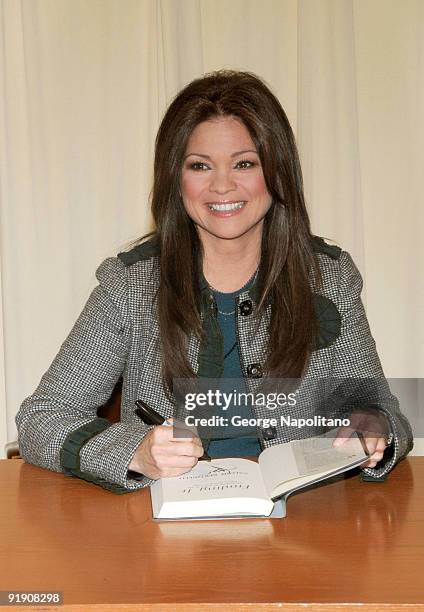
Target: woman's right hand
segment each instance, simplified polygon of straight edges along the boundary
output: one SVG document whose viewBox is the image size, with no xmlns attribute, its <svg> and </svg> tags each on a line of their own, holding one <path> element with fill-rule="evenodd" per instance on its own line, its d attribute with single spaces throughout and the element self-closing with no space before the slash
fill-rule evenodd
<svg viewBox="0 0 424 612">
<path fill-rule="evenodd" d="M 174 438 L 174 428 L 169 426 L 160 425 L 155 427 L 145 437 L 137 449 L 128 469 L 139 473 L 149 478 L 154 479 L 164 478 L 174 476 L 178 476 L 190 470 L 196 465 L 198 460 L 203 454 L 204 450 L 201 442 L 198 437 Z"/>
</svg>

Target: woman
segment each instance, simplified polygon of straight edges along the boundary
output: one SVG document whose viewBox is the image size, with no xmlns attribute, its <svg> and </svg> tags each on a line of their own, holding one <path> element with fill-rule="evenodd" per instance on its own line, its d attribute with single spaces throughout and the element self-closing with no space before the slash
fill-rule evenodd
<svg viewBox="0 0 424 612">
<path fill-rule="evenodd" d="M 63 470 L 117 491 L 133 490 L 151 483 L 152 479 L 180 474 L 192 468 L 204 451 L 199 438 L 173 438 L 171 427 L 147 427 L 134 414 L 134 401 L 140 398 L 168 419 L 176 413 L 173 389 L 176 378 L 242 378 L 249 389 L 260 378 L 302 378 L 302 384 L 314 378 L 384 379 L 360 298 L 361 278 L 348 254 L 312 236 L 304 200 L 301 170 L 293 134 L 279 102 L 260 79 L 247 72 L 220 71 L 193 81 L 177 95 L 165 115 L 157 135 L 152 206 L 156 232 L 129 252 L 107 260 L 96 271 L 99 283 L 62 348 L 34 394 L 24 402 L 17 417 L 22 455 L 27 461 L 58 471 Z M 370 457 L 365 467 L 368 474 L 382 478 L 411 447 L 410 428 L 390 395 L 388 401 L 354 406 L 351 429 L 340 431 L 336 445 L 358 427 L 375 433 L 365 437 Z M 217 454 L 251 454 L 267 446 L 294 438 L 300 434 L 283 427 L 255 428 L 241 441 L 235 436 L 210 444 Z M 120 375 L 123 379 L 121 422 L 113 425 L 96 417 L 96 409 L 107 401 Z M 299 393 L 295 414 L 311 417 L 307 383 Z M 385 449 L 388 441 L 380 425 L 393 433 L 390 449 Z M 261 415 L 261 409 L 253 406 L 252 414 Z"/>
</svg>

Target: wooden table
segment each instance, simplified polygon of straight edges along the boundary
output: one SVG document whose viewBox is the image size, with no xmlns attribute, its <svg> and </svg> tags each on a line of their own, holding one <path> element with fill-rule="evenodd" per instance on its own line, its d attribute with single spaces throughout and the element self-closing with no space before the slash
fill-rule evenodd
<svg viewBox="0 0 424 612">
<path fill-rule="evenodd" d="M 276 520 L 233 520 L 180 523 L 152 523 L 148 490 L 119 496 L 87 483 L 25 464 L 20 460 L 0 460 L 0 591 L 64 591 L 62 611 L 159 610 L 197 611 L 222 609 L 251 611 L 280 609 L 301 611 L 306 607 L 321 611 L 340 609 L 347 610 L 424 609 L 424 458 L 414 457 L 400 463 L 385 483 L 362 483 L 355 475 L 307 490 L 288 499 L 288 518 Z"/>
</svg>

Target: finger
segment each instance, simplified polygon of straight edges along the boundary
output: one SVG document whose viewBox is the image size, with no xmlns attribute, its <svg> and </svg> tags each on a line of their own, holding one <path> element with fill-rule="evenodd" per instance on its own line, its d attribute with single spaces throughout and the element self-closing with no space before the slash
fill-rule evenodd
<svg viewBox="0 0 424 612">
<path fill-rule="evenodd" d="M 372 437 L 367 437 L 363 439 L 368 452 L 370 456 L 374 453 L 379 452 L 382 456 L 387 446 L 386 439 L 383 437 L 378 438 Z"/>
<path fill-rule="evenodd" d="M 173 448 L 180 449 L 177 454 L 183 454 L 196 455 L 196 458 L 200 452 L 203 454 L 203 446 L 202 441 L 198 438 L 182 438 L 175 440 L 176 439 L 171 440 Z M 199 455 L 200 457 L 203 455 Z"/>
<path fill-rule="evenodd" d="M 378 451 L 374 453 L 368 458 L 367 462 L 362 465 L 362 467 L 374 467 L 382 460 L 384 453 L 380 451 Z"/>
<path fill-rule="evenodd" d="M 340 446 L 346 443 L 351 437 L 355 431 L 355 429 L 350 426 L 345 426 L 343 427 L 342 427 L 338 430 L 336 438 L 334 439 L 333 446 L 336 447 Z"/>
<path fill-rule="evenodd" d="M 173 427 L 173 440 L 178 441 L 190 440 L 201 446 L 202 444 L 200 437 L 196 433 L 189 430 L 177 427 Z"/>
<path fill-rule="evenodd" d="M 198 437 L 197 436 L 193 437 L 173 438 L 172 441 L 177 444 L 186 444 L 188 443 L 198 448 L 203 448 L 202 440 Z"/>
<path fill-rule="evenodd" d="M 375 451 L 369 458 L 370 460 L 374 460 L 378 462 L 382 460 L 384 453 L 383 451 Z"/>
<path fill-rule="evenodd" d="M 174 437 L 175 428 L 167 425 L 162 425 L 160 426 L 156 426 L 152 431 L 152 441 L 156 444 L 165 444 L 168 442 L 188 442 L 202 448 L 202 443 L 200 439 L 196 436 L 187 435 L 182 437 Z M 172 419 L 170 419 L 171 423 L 172 425 Z"/>
<path fill-rule="evenodd" d="M 173 428 L 166 425 L 155 426 L 151 433 L 151 438 L 154 443 L 165 443 L 173 439 Z"/>
<path fill-rule="evenodd" d="M 376 450 L 380 451 L 384 453 L 384 452 L 387 447 L 387 442 L 385 437 L 382 437 L 378 439 L 376 446 Z"/>
<path fill-rule="evenodd" d="M 163 478 L 176 477 L 181 475 L 190 471 L 191 468 L 185 467 L 168 467 L 158 468 L 152 465 L 149 471 L 149 477 L 153 479 L 153 480 L 157 480 Z"/>
<path fill-rule="evenodd" d="M 372 468 L 376 467 L 379 462 L 378 460 L 372 460 L 370 459 L 365 463 L 360 466 L 363 468 Z"/>
<path fill-rule="evenodd" d="M 165 468 L 159 472 L 158 478 L 163 478 L 176 477 L 188 472 L 192 468 Z"/>
<path fill-rule="evenodd" d="M 190 440 L 177 440 L 173 439 L 167 447 L 167 453 L 179 455 L 185 455 L 195 457 L 201 457 L 204 452 L 201 442 L 197 442 Z"/>
<path fill-rule="evenodd" d="M 157 462 L 162 457 L 179 457 L 184 456 L 197 459 L 203 455 L 203 447 L 193 443 L 190 441 L 176 441 L 171 439 L 165 443 L 153 441 L 151 447 L 151 454 Z"/>
<path fill-rule="evenodd" d="M 173 456 L 161 455 L 157 457 L 158 458 L 153 457 L 155 461 L 155 465 L 157 469 L 162 470 L 180 468 L 178 469 L 186 468 L 187 470 L 191 469 L 196 465 L 198 461 L 197 457 L 185 456 Z"/>
<path fill-rule="evenodd" d="M 368 437 L 363 437 L 363 442 L 367 451 L 368 455 L 371 457 L 376 450 L 377 444 L 377 439 Z"/>
</svg>

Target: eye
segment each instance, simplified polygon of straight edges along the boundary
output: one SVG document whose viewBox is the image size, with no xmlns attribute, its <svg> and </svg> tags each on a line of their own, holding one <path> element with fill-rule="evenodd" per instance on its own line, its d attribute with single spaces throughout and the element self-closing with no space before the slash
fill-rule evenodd
<svg viewBox="0 0 424 612">
<path fill-rule="evenodd" d="M 236 163 L 235 168 L 242 169 L 246 169 L 251 168 L 257 165 L 257 162 L 256 162 L 249 160 L 245 159 L 247 160 L 241 160 Z"/>
<path fill-rule="evenodd" d="M 197 161 L 189 164 L 188 168 L 191 170 L 198 171 L 203 171 L 209 169 L 209 167 L 206 163 L 198 161 Z"/>
</svg>

